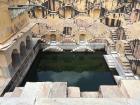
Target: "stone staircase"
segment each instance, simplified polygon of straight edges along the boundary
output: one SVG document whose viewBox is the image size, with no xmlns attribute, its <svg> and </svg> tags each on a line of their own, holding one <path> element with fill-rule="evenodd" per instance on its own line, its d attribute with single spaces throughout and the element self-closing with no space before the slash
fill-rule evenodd
<svg viewBox="0 0 140 105">
<path fill-rule="evenodd" d="M 124 31 L 125 33 L 126 39 L 129 39 L 130 30 L 129 32 L 128 27 L 124 27 Z"/>
<path fill-rule="evenodd" d="M 110 29 L 112 35 L 112 39 L 115 43 L 118 39 L 116 31 L 117 28 L 115 27 L 114 29 L 114 27 Z"/>
<path fill-rule="evenodd" d="M 125 59 L 127 60 L 123 60 L 121 63 L 123 68 L 123 70 L 125 74 L 125 76 L 129 77 L 133 77 L 134 75 L 131 69 L 131 66 L 129 60 L 128 61 L 126 57 Z"/>
<path fill-rule="evenodd" d="M 131 71 L 131 66 L 129 60 L 127 58 L 130 58 L 128 57 L 133 57 L 132 51 L 130 46 L 128 42 L 126 42 L 124 48 L 125 48 L 125 52 L 126 58 L 127 56 L 126 60 L 122 62 L 123 68 L 126 74 L 128 74 L 128 76 L 131 76 L 129 77 L 133 76 L 132 69 Z"/>
<path fill-rule="evenodd" d="M 5 93 L 4 97 L 22 97 L 22 98 L 26 97 L 33 98 L 123 98 L 128 97 L 122 93 L 120 87 L 117 85 L 101 85 L 99 89 L 99 91 L 89 91 L 81 92 L 79 87 L 67 87 L 67 82 L 27 82 L 25 85 L 25 87 L 16 87 L 14 91 L 13 92 L 9 92 Z"/>
<path fill-rule="evenodd" d="M 128 42 L 126 42 L 124 48 L 125 46 L 125 55 L 132 55 L 132 51 L 130 46 Z"/>
<path fill-rule="evenodd" d="M 81 92 L 79 87 L 69 87 L 67 86 L 67 82 L 27 82 L 24 87 L 16 87 L 14 91 L 12 92 L 7 92 L 2 98 L 1 96 L 0 103 L 2 105 L 78 105 L 76 104 L 81 105 L 139 105 L 140 103 L 140 101 L 136 101 L 140 99 L 140 89 L 139 91 L 140 85 L 140 81 L 138 80 L 120 80 L 118 84 L 119 85 L 101 85 L 98 91 L 89 91 Z"/>
<path fill-rule="evenodd" d="M 126 62 L 122 62 L 123 68 L 123 69 L 128 71 L 129 72 L 128 70 L 131 70 L 131 67 L 129 61 L 124 61 Z"/>
</svg>

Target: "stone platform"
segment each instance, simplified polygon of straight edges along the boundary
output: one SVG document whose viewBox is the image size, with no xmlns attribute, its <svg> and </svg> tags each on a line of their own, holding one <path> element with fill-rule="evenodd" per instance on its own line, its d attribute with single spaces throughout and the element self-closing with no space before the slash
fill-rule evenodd
<svg viewBox="0 0 140 105">
<path fill-rule="evenodd" d="M 121 80 L 118 85 L 101 85 L 98 91 L 85 92 L 81 92 L 79 87 L 69 87 L 67 86 L 67 82 L 27 82 L 24 87 L 16 87 L 14 91 L 12 92 L 7 92 L 4 96 L 0 98 L 0 105 L 78 105 L 76 104 L 83 105 L 140 105 L 140 89 L 139 91 L 140 85 L 140 81 L 138 80 Z"/>
</svg>

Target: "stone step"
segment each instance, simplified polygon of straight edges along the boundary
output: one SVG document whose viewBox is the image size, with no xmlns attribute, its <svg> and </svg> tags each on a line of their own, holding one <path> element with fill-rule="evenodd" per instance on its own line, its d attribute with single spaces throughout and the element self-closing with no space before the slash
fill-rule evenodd
<svg viewBox="0 0 140 105">
<path fill-rule="evenodd" d="M 114 37 L 113 35 L 112 39 L 118 39 L 118 37 Z"/>
<path fill-rule="evenodd" d="M 125 45 L 125 49 L 130 49 L 130 46 L 129 45 Z"/>
<path fill-rule="evenodd" d="M 128 55 L 132 55 L 132 53 L 125 52 L 127 53 L 124 54 Z"/>
<path fill-rule="evenodd" d="M 131 65 L 127 62 L 122 62 L 122 65 L 129 66 Z"/>
<path fill-rule="evenodd" d="M 99 94 L 99 92 L 81 92 L 81 97 L 84 98 L 98 98 Z"/>
<path fill-rule="evenodd" d="M 112 36 L 112 38 L 117 38 L 117 36 Z"/>
<path fill-rule="evenodd" d="M 112 35 L 117 35 L 116 32 L 112 32 Z"/>
<path fill-rule="evenodd" d="M 64 98 L 66 99 L 62 98 L 43 98 L 39 99 L 36 99 L 36 101 L 35 105 L 138 105 L 140 104 L 139 100 L 132 99 L 116 98 L 108 99 L 110 98 Z"/>
<path fill-rule="evenodd" d="M 6 92 L 3 97 L 11 97 L 12 96 L 12 92 Z"/>
<path fill-rule="evenodd" d="M 132 55 L 132 51 L 125 51 L 125 53 L 131 53 Z"/>
<path fill-rule="evenodd" d="M 67 82 L 53 82 L 50 92 L 48 97 L 51 98 L 66 98 L 67 96 Z"/>
<path fill-rule="evenodd" d="M 124 66 L 123 69 L 128 70 L 132 69 L 131 68 L 130 66 Z"/>
<path fill-rule="evenodd" d="M 113 40 L 117 40 L 119 38 L 112 38 Z"/>
<path fill-rule="evenodd" d="M 65 98 L 66 97 L 67 83 L 65 82 L 27 82 L 25 86 L 21 95 L 21 97 L 44 97 L 48 98 L 46 97 L 53 98 L 59 98 L 57 97 L 61 98 Z M 30 94 L 31 93 L 33 94 Z"/>
<path fill-rule="evenodd" d="M 100 87 L 100 91 L 101 97 L 106 98 L 113 98 L 111 97 L 116 98 L 125 98 L 125 97 L 122 93 L 118 86 L 113 85 L 115 86 L 109 85 L 101 85 Z"/>
<path fill-rule="evenodd" d="M 125 52 L 132 52 L 132 50 L 130 49 L 125 49 Z"/>
<path fill-rule="evenodd" d="M 32 98 L 36 97 L 34 98 L 41 96 L 42 96 L 43 84 L 42 82 L 26 82 L 25 86 L 21 95 L 21 97 L 34 97 Z"/>
<path fill-rule="evenodd" d="M 131 52 L 131 48 L 129 47 L 125 47 L 125 50 L 130 50 Z"/>
<path fill-rule="evenodd" d="M 126 68 L 131 68 L 130 65 L 123 65 L 125 69 Z"/>
<path fill-rule="evenodd" d="M 129 49 L 125 49 L 127 53 L 128 52 L 133 52 Z"/>
<path fill-rule="evenodd" d="M 25 87 L 16 87 L 12 93 L 12 97 L 19 97 L 21 94 L 24 88 Z"/>
<path fill-rule="evenodd" d="M 125 49 L 131 49 L 130 46 L 125 46 Z"/>
<path fill-rule="evenodd" d="M 116 33 L 112 33 L 112 37 L 117 37 L 117 34 Z"/>
<path fill-rule="evenodd" d="M 112 38 L 113 40 L 117 40 L 119 38 Z"/>
<path fill-rule="evenodd" d="M 78 87 L 68 87 L 67 89 L 68 93 L 68 97 L 71 98 L 80 98 L 80 88 Z"/>
</svg>

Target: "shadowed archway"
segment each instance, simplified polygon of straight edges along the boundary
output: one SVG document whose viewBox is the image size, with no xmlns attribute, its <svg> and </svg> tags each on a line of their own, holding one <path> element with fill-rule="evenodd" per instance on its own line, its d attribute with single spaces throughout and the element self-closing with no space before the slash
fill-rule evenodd
<svg viewBox="0 0 140 105">
<path fill-rule="evenodd" d="M 12 67 L 15 68 L 20 64 L 20 55 L 17 49 L 13 49 L 11 56 L 12 60 Z"/>
<path fill-rule="evenodd" d="M 31 48 L 31 41 L 29 36 L 27 36 L 26 39 L 26 48 L 27 50 Z"/>
<path fill-rule="evenodd" d="M 20 57 L 23 58 L 25 57 L 26 53 L 26 47 L 24 42 L 21 42 L 20 47 Z"/>
</svg>

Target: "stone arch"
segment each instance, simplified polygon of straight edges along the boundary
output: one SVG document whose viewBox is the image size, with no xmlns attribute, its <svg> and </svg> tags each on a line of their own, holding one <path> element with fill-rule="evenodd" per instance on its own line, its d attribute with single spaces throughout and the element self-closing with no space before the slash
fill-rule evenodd
<svg viewBox="0 0 140 105">
<path fill-rule="evenodd" d="M 20 64 L 20 55 L 17 49 L 13 49 L 11 56 L 12 60 L 12 67 L 15 68 Z"/>
<path fill-rule="evenodd" d="M 31 47 L 31 40 L 29 36 L 27 36 L 26 39 L 26 49 L 30 49 Z"/>
<path fill-rule="evenodd" d="M 111 27 L 115 27 L 114 26 L 115 19 L 111 19 Z"/>
<path fill-rule="evenodd" d="M 26 53 L 26 47 L 24 42 L 22 41 L 20 44 L 20 56 L 21 58 L 25 57 Z"/>
<path fill-rule="evenodd" d="M 80 43 L 82 40 L 82 42 L 86 41 L 86 35 L 84 34 L 80 34 L 79 39 Z"/>
<path fill-rule="evenodd" d="M 118 40 L 125 40 L 126 38 L 126 37 L 125 33 L 124 28 L 120 27 L 117 29 L 117 32 Z"/>
<path fill-rule="evenodd" d="M 117 23 L 116 25 L 118 28 L 121 24 L 121 20 L 117 19 Z"/>
<path fill-rule="evenodd" d="M 65 9 L 65 18 L 71 18 L 72 16 L 72 10 L 71 12 L 72 8 L 70 6 L 66 6 Z"/>
<path fill-rule="evenodd" d="M 107 18 L 109 17 L 105 18 L 105 24 L 108 25 L 109 25 L 109 18 Z"/>
<path fill-rule="evenodd" d="M 56 35 L 55 34 L 51 34 L 50 37 L 50 41 L 53 42 L 51 41 L 56 41 Z"/>
</svg>

